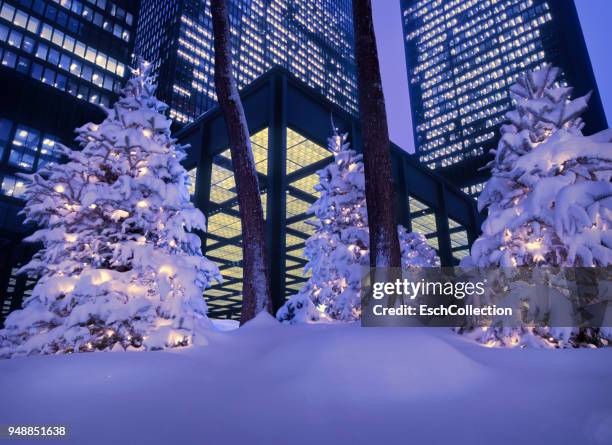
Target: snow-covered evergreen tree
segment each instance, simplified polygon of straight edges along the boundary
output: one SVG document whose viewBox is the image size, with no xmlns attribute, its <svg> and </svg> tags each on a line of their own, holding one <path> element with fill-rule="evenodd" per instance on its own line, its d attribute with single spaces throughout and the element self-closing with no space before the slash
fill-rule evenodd
<svg viewBox="0 0 612 445">
<path fill-rule="evenodd" d="M 589 95 L 570 100 L 572 89 L 556 84 L 558 69 L 547 65 L 536 71 L 522 75 L 510 91 L 517 108 L 507 113 L 508 124 L 502 127 L 500 141 L 496 150 L 491 151 L 496 157 L 489 165 L 493 174 L 479 198 L 479 210 L 488 208 L 488 216 L 482 227 L 484 233 L 473 245 L 470 257 L 461 263 L 465 266 L 494 267 L 532 266 L 540 265 L 564 267 L 585 266 L 609 266 L 612 262 L 612 185 L 610 181 L 612 170 L 612 146 L 607 132 L 591 136 L 582 135 L 583 122 L 580 116 L 586 109 Z M 485 332 L 485 337 L 508 337 L 492 329 Z M 530 300 L 522 288 L 523 301 Z M 544 317 L 549 315 L 544 309 L 539 316 Z"/>
<path fill-rule="evenodd" d="M 312 270 L 312 276 L 298 294 L 292 296 L 278 312 L 277 317 L 281 322 L 294 323 L 318 320 L 322 317 L 336 320 L 349 321 L 359 319 L 361 312 L 361 290 L 363 274 L 369 267 L 369 238 L 365 191 L 364 169 L 361 156 L 351 149 L 346 136 L 335 133 L 328 141 L 328 147 L 334 156 L 334 161 L 318 172 L 321 181 L 314 187 L 321 195 L 308 211 L 316 216 L 314 223 L 315 232 L 306 242 L 304 254 L 308 261 L 305 271 Z M 439 261 L 433 249 L 427 245 L 423 235 L 408 233 L 402 226 L 398 227 L 403 267 L 439 265 Z"/>
<path fill-rule="evenodd" d="M 474 244 L 471 254 L 471 262 L 479 267 L 498 266 L 506 267 L 541 264 L 560 266 L 576 266 L 609 265 L 611 260 L 609 246 L 603 242 L 608 233 L 607 197 L 611 188 L 610 180 L 611 162 L 610 145 L 582 135 L 583 123 L 580 116 L 587 107 L 588 95 L 570 101 L 571 88 L 558 86 L 555 82 L 559 70 L 546 65 L 539 70 L 523 75 L 509 91 L 517 107 L 506 115 L 510 123 L 501 128 L 502 136 L 497 149 L 492 151 L 496 158 L 490 163 L 492 175 L 479 198 L 479 210 L 488 209 L 488 216 L 482 227 L 484 233 Z"/>
<path fill-rule="evenodd" d="M 48 167 L 29 177 L 24 213 L 28 222 L 36 223 L 40 228 L 27 241 L 42 243 L 43 247 L 21 271 L 39 278 L 31 296 L 24 301 L 23 309 L 10 314 L 0 335 L 0 356 L 41 353 L 45 354 L 127 348 L 157 349 L 206 342 L 205 333 L 210 326 L 202 293 L 212 280 L 221 278 L 217 267 L 202 256 L 199 237 L 190 230 L 205 230 L 205 216 L 189 202 L 188 175 L 179 162 L 185 157 L 184 147 L 176 144 L 170 133 L 170 120 L 162 115 L 167 106 L 155 98 L 149 64 L 142 60 L 111 109 L 105 109 L 107 116 L 101 124 L 88 123 L 77 130 L 81 151 L 61 147 L 68 163 Z"/>
</svg>

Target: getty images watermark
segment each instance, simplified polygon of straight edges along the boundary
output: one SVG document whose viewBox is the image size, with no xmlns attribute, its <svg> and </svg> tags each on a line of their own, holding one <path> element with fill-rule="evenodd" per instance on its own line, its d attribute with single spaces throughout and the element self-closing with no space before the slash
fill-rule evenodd
<svg viewBox="0 0 612 445">
<path fill-rule="evenodd" d="M 451 268 L 377 269 L 364 269 L 362 285 L 362 326 L 370 327 L 399 326 L 434 326 L 439 327 L 488 326 L 494 323 L 509 327 L 544 324 L 553 327 L 612 327 L 612 268 L 508 268 L 484 269 L 455 267 Z"/>
</svg>

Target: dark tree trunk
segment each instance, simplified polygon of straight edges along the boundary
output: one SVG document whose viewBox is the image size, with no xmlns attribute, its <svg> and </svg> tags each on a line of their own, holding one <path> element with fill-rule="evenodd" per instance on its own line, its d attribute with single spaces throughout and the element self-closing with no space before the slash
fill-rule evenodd
<svg viewBox="0 0 612 445">
<path fill-rule="evenodd" d="M 353 0 L 353 12 L 356 62 L 357 66 L 360 122 L 362 137 L 370 244 L 370 266 L 387 267 L 400 267 L 400 251 L 395 218 L 395 200 L 391 165 L 390 146 L 385 105 L 380 73 L 376 41 L 373 26 L 371 0 Z"/>
<path fill-rule="evenodd" d="M 272 311 L 272 305 L 269 286 L 265 233 L 265 227 L 256 169 L 243 107 L 232 71 L 230 31 L 227 0 L 212 0 L 211 4 L 215 57 L 215 86 L 219 104 L 225 119 L 229 139 L 232 164 L 234 172 L 243 236 L 243 294 L 241 324 L 247 322 L 263 310 Z"/>
</svg>

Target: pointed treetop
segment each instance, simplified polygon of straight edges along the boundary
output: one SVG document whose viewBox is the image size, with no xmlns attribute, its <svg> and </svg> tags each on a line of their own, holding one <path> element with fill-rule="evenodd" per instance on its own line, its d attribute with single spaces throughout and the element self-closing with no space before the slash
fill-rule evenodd
<svg viewBox="0 0 612 445">
<path fill-rule="evenodd" d="M 348 139 L 348 133 L 339 133 L 333 119 L 333 115 L 330 114 L 330 118 L 333 135 L 328 138 L 328 150 L 332 152 L 335 157 L 349 148 Z"/>
<path fill-rule="evenodd" d="M 152 73 L 153 65 L 139 56 L 136 59 L 136 66 L 130 69 L 131 71 L 131 77 L 120 92 L 120 94 L 123 98 L 136 97 L 142 97 L 147 99 L 154 98 L 154 94 L 156 89 L 155 81 L 155 77 Z M 163 108 L 157 108 L 162 110 L 167 108 L 165 105 Z"/>
</svg>

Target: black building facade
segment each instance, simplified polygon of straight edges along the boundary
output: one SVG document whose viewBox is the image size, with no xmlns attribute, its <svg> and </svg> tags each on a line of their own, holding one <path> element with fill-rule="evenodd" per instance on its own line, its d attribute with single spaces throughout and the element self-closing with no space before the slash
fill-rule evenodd
<svg viewBox="0 0 612 445">
<path fill-rule="evenodd" d="M 560 84 L 574 86 L 574 97 L 592 91 L 590 107 L 584 118 L 586 122 L 585 133 L 590 134 L 607 128 L 606 119 L 575 6 L 572 0 L 401 0 L 402 19 L 415 144 L 419 160 L 430 168 L 435 169 L 472 195 L 478 194 L 489 174 L 477 170 L 489 160 L 488 151 L 497 145 L 500 126 L 511 104 L 508 90 L 522 72 L 535 69 L 546 62 L 561 68 Z"/>
<path fill-rule="evenodd" d="M 137 2 L 128 0 L 12 0 L 0 2 L 0 83 L 3 87 L 0 105 L 0 317 L 19 306 L 22 296 L 34 285 L 28 279 L 16 275 L 17 270 L 31 255 L 33 247 L 21 244 L 20 240 L 28 230 L 18 213 L 23 204 L 20 198 L 25 186 L 18 173 L 33 173 L 45 164 L 60 161 L 56 144 L 74 145 L 74 129 L 88 122 L 103 120 L 104 113 L 100 106 L 109 106 L 116 98 L 115 89 L 122 85 L 128 75 L 135 34 Z"/>
</svg>

